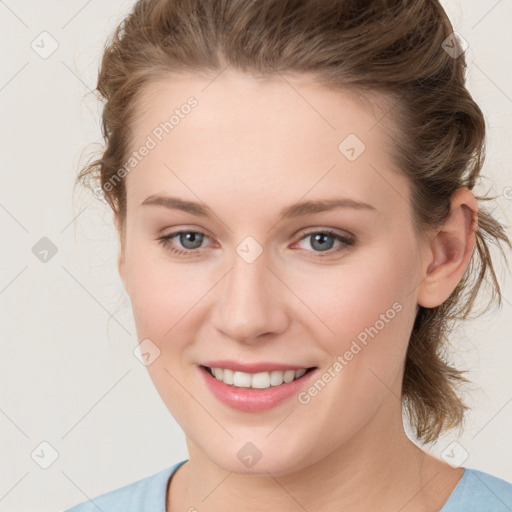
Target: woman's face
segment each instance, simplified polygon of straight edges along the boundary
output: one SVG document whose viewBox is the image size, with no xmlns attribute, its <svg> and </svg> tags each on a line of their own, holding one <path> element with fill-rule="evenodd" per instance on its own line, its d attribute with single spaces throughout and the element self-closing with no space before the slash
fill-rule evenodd
<svg viewBox="0 0 512 512">
<path fill-rule="evenodd" d="M 371 439 L 401 419 L 400 388 L 407 345 L 417 309 L 417 290 L 424 262 L 413 232 L 408 182 L 393 169 L 382 111 L 368 109 L 344 92 L 328 90 L 305 78 L 279 77 L 263 80 L 226 70 L 217 77 L 186 76 L 146 86 L 134 128 L 131 150 L 139 152 L 126 177 L 127 195 L 126 236 L 118 267 L 132 304 L 138 337 L 150 375 L 164 402 L 187 436 L 190 453 L 200 455 L 229 471 L 282 474 L 303 468 L 343 449 Z M 205 365 L 224 368 L 221 382 L 207 372 Z M 289 369 L 314 369 L 302 375 Z M 333 208 L 322 207 L 336 200 L 341 202 Z"/>
</svg>

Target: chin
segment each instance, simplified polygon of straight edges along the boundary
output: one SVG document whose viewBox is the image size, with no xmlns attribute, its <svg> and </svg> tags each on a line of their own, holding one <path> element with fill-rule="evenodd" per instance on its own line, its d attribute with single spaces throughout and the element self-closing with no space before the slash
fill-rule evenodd
<svg viewBox="0 0 512 512">
<path fill-rule="evenodd" d="M 270 438 L 264 439 L 268 435 L 268 431 L 260 435 L 240 435 L 228 440 L 224 438 L 216 440 L 209 439 L 196 445 L 206 456 L 213 463 L 224 470 L 238 474 L 268 477 L 269 473 L 274 476 L 282 476 L 293 473 L 306 467 L 313 462 L 311 454 L 304 453 L 304 444 L 310 445 L 306 440 L 294 442 L 292 438 L 284 445 L 281 439 L 270 440 Z"/>
</svg>

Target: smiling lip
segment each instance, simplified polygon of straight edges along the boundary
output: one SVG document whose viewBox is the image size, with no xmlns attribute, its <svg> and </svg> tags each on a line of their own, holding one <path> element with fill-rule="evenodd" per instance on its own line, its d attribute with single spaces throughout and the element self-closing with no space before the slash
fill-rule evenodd
<svg viewBox="0 0 512 512">
<path fill-rule="evenodd" d="M 262 412 L 273 408 L 292 396 L 296 395 L 311 382 L 312 376 L 317 374 L 316 368 L 310 370 L 301 377 L 290 382 L 264 389 L 244 388 L 226 384 L 212 376 L 206 366 L 217 368 L 227 368 L 237 371 L 244 371 L 248 373 L 256 373 L 261 371 L 284 370 L 288 369 L 293 370 L 307 368 L 303 366 L 281 365 L 273 363 L 243 364 L 226 361 L 213 361 L 205 365 L 199 365 L 198 368 L 206 385 L 213 395 L 222 403 L 234 409 L 244 412 Z"/>
<path fill-rule="evenodd" d="M 255 373 L 269 371 L 284 370 L 298 370 L 304 368 L 309 368 L 314 365 L 293 365 L 270 362 L 248 363 L 241 363 L 236 361 L 224 360 L 218 360 L 214 361 L 208 361 L 201 364 L 211 368 L 217 368 L 230 369 L 234 371 L 239 371 L 247 373 Z"/>
</svg>

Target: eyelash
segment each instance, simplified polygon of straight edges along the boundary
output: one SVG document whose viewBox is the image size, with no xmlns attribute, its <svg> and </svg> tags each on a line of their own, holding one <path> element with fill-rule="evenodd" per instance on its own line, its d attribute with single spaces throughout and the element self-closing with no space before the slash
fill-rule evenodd
<svg viewBox="0 0 512 512">
<path fill-rule="evenodd" d="M 327 235 L 342 243 L 337 249 L 330 249 L 326 251 L 306 251 L 317 253 L 317 256 L 309 257 L 311 259 L 329 257 L 355 244 L 355 238 L 343 236 L 329 229 L 312 231 L 304 234 L 294 242 L 294 244 L 313 235 L 318 234 Z M 208 238 L 208 235 L 199 231 L 187 230 L 180 230 L 158 238 L 159 243 L 167 250 L 174 254 L 188 256 L 197 254 L 197 252 L 201 251 L 201 248 L 186 250 L 178 249 L 170 244 L 170 240 L 180 234 L 189 233 L 199 234 Z"/>
</svg>

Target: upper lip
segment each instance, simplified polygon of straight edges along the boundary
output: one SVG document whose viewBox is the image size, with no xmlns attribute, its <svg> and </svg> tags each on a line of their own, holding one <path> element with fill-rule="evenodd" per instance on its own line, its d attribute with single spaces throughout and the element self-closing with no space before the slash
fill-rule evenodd
<svg viewBox="0 0 512 512">
<path fill-rule="evenodd" d="M 234 371 L 239 371 L 247 373 L 251 373 L 268 372 L 278 370 L 295 370 L 312 368 L 314 366 L 302 365 L 293 365 L 281 363 L 269 362 L 263 362 L 243 363 L 239 361 L 223 360 L 217 360 L 213 361 L 208 361 L 203 363 L 202 365 L 212 368 L 217 368 L 230 369 Z"/>
</svg>

